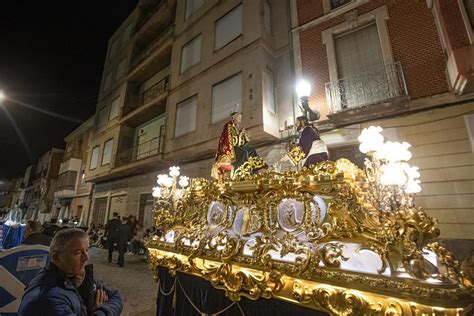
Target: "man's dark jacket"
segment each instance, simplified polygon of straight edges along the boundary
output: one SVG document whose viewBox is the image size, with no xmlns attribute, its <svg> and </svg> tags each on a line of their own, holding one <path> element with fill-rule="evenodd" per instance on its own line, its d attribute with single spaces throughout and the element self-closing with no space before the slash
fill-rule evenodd
<svg viewBox="0 0 474 316">
<path fill-rule="evenodd" d="M 131 240 L 132 236 L 132 231 L 130 225 L 126 224 L 121 224 L 118 228 L 118 236 L 117 243 L 120 245 L 127 245 L 127 242 Z"/>
<path fill-rule="evenodd" d="M 115 240 L 119 239 L 118 238 L 118 229 L 121 224 L 121 222 L 118 218 L 114 218 L 110 220 L 109 220 L 107 224 L 107 230 L 106 234 L 108 239 Z"/>
<path fill-rule="evenodd" d="M 51 243 L 52 239 L 52 238 L 40 232 L 33 232 L 35 233 L 31 233 L 23 242 L 23 244 L 28 245 L 38 245 L 36 244 L 47 246 L 49 247 Z"/>
<path fill-rule="evenodd" d="M 56 265 L 50 262 L 47 267 L 41 270 L 35 278 L 29 284 L 23 296 L 18 313 L 18 315 L 22 315 L 27 316 L 31 315 L 40 316 L 71 315 L 88 316 L 88 308 L 84 300 L 80 295 L 78 290 L 73 284 Z M 92 313 L 94 315 L 120 315 L 123 307 L 123 303 L 122 298 L 117 290 L 106 287 L 95 281 L 90 290 L 91 294 L 97 289 L 104 289 L 109 299 L 97 310 Z M 89 277 L 86 271 L 86 281 Z"/>
</svg>

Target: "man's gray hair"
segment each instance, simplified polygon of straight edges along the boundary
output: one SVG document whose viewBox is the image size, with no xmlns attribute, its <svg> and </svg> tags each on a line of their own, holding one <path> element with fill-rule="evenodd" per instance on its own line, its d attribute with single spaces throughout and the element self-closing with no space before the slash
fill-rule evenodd
<svg viewBox="0 0 474 316">
<path fill-rule="evenodd" d="M 84 239 L 88 238 L 87 233 L 81 229 L 73 228 L 69 228 L 58 231 L 52 240 L 50 248 L 51 259 L 55 253 L 60 253 L 64 251 L 69 245 L 73 240 L 80 239 Z"/>
</svg>

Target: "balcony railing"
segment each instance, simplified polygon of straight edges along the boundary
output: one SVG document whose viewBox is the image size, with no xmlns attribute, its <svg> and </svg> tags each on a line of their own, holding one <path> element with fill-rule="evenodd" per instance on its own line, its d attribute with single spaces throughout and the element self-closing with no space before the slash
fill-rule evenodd
<svg viewBox="0 0 474 316">
<path fill-rule="evenodd" d="M 173 32 L 173 26 L 170 26 L 165 30 L 158 35 L 152 42 L 147 45 L 142 49 L 138 50 L 134 55 L 130 64 L 130 70 L 134 69 L 136 65 L 137 65 L 144 60 L 149 56 L 157 49 L 162 46 L 162 45 L 170 36 Z"/>
<path fill-rule="evenodd" d="M 326 83 L 326 94 L 329 113 L 334 113 L 346 109 L 384 102 L 396 98 L 408 96 L 407 89 L 402 67 L 399 61 L 396 63 L 385 65 L 374 71 L 364 72 L 351 77 L 340 79 L 335 82 Z"/>
<path fill-rule="evenodd" d="M 121 167 L 128 164 L 150 157 L 163 153 L 164 135 L 164 124 L 160 128 L 159 136 L 149 140 L 141 143 L 126 150 L 122 151 L 116 155 L 115 162 L 115 168 Z"/>
<path fill-rule="evenodd" d="M 143 105 L 149 102 L 150 102 L 159 96 L 167 91 L 169 87 L 169 76 L 166 76 L 155 84 L 143 92 L 140 96 L 139 105 Z"/>
</svg>

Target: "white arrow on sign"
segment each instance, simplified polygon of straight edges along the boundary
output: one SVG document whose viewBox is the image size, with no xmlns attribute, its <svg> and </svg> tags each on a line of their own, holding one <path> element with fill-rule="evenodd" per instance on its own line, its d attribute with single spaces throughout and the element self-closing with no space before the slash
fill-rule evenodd
<svg viewBox="0 0 474 316">
<path fill-rule="evenodd" d="M 0 308 L 0 313 L 17 313 L 20 305 L 22 296 L 24 292 L 25 286 L 23 283 L 18 280 L 18 279 L 2 266 L 0 266 L 0 280 L 2 280 L 2 287 L 13 296 L 16 298 L 14 301 L 6 305 L 2 308 Z"/>
</svg>

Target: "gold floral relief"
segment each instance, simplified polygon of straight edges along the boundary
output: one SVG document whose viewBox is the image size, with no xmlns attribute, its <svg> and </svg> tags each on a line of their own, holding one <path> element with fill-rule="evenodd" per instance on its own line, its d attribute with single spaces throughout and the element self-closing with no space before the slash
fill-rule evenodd
<svg viewBox="0 0 474 316">
<path fill-rule="evenodd" d="M 260 165 L 255 162 L 241 170 L 236 179 L 192 179 L 189 195 L 171 205 L 157 199 L 155 207 L 156 226 L 162 231 L 163 237 L 147 240 L 147 246 L 150 252 L 150 269 L 155 274 L 158 266 L 167 267 L 172 274 L 180 271 L 204 278 L 217 288 L 223 289 L 234 302 L 244 296 L 252 299 L 265 298 L 279 298 L 336 315 L 414 315 L 423 314 L 457 315 L 469 311 L 474 297 L 473 287 L 465 279 L 451 253 L 432 240 L 439 235 L 435 220 L 414 205 L 409 196 L 399 201 L 385 187 L 379 190 L 371 179 L 376 176 L 377 168 L 369 165 L 364 172 L 344 158 L 335 162 L 328 161 L 295 172 L 254 174 L 249 170 Z M 433 264 L 425 255 L 429 249 L 437 258 L 437 265 Z"/>
</svg>

